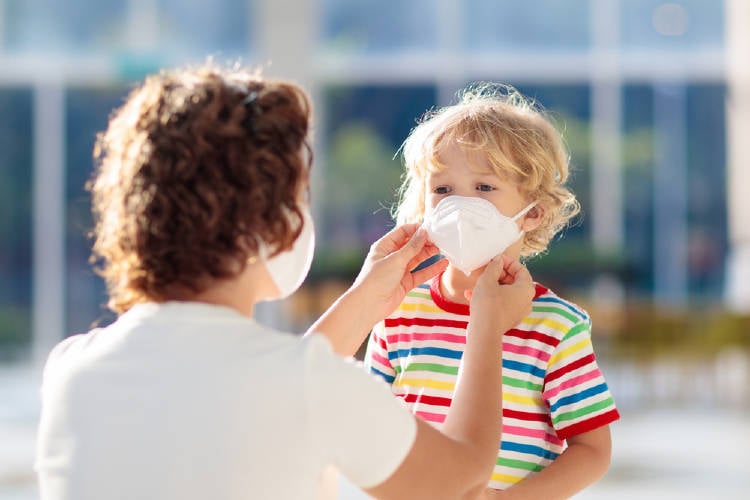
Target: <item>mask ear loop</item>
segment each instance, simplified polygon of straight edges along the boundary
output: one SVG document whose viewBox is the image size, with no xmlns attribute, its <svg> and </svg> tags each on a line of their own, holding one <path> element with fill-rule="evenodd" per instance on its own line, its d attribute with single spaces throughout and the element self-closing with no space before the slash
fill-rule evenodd
<svg viewBox="0 0 750 500">
<path fill-rule="evenodd" d="M 538 202 L 534 201 L 535 202 L 532 202 L 514 216 L 512 219 L 515 222 L 521 217 L 527 213 L 534 207 L 536 206 Z M 519 232 L 522 236 L 526 233 L 524 229 L 520 227 Z"/>
<path fill-rule="evenodd" d="M 516 215 L 511 218 L 514 222 L 527 213 L 533 208 L 537 205 L 538 201 L 533 201 L 523 209 L 516 214 Z"/>
</svg>

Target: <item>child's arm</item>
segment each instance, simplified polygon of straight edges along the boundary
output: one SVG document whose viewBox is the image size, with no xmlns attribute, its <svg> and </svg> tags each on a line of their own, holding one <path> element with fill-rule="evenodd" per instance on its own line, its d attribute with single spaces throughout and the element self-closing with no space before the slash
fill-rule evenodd
<svg viewBox="0 0 750 500">
<path fill-rule="evenodd" d="M 571 437 L 567 440 L 568 448 L 545 469 L 504 491 L 488 489 L 481 498 L 486 500 L 499 499 L 517 500 L 536 499 L 554 500 L 559 499 L 566 499 L 582 490 L 602 477 L 609 467 L 611 452 L 611 442 L 609 425 L 605 425 L 596 429 Z"/>
<path fill-rule="evenodd" d="M 447 261 L 441 260 L 425 268 L 412 272 L 419 264 L 438 253 L 438 249 L 428 242 L 425 230 L 419 230 L 419 224 L 407 224 L 394 229 L 372 245 L 358 277 L 353 285 L 310 327 L 307 334 L 318 332 L 326 336 L 337 354 L 345 356 L 353 356 L 373 326 L 394 311 L 410 290 L 438 274 L 447 267 Z"/>
</svg>

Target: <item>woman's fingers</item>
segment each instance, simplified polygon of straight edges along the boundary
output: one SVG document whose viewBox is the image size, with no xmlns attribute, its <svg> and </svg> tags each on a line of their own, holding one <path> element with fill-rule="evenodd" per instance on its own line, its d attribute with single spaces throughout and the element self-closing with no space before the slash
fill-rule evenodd
<svg viewBox="0 0 750 500">
<path fill-rule="evenodd" d="M 416 223 L 399 225 L 387 233 L 374 244 L 373 248 L 379 256 L 383 257 L 391 254 L 403 248 L 407 243 L 413 239 L 420 225 Z"/>
</svg>

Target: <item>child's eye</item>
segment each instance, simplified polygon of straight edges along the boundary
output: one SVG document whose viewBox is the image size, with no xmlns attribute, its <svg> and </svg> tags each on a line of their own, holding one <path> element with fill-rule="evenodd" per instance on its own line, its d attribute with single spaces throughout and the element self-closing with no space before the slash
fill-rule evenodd
<svg viewBox="0 0 750 500">
<path fill-rule="evenodd" d="M 445 186 L 440 186 L 438 187 L 437 187 L 432 191 L 436 194 L 446 194 L 450 192 L 450 191 L 449 187 Z"/>
<path fill-rule="evenodd" d="M 487 192 L 495 190 L 496 189 L 492 186 L 488 184 L 478 184 L 477 186 L 477 190 L 480 191 Z"/>
</svg>

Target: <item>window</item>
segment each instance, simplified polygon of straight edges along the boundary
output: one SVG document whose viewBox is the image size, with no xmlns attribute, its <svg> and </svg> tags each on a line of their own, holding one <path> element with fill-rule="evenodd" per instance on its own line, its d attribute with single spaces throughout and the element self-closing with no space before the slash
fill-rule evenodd
<svg viewBox="0 0 750 500">
<path fill-rule="evenodd" d="M 79 51 L 91 51 L 114 50 L 121 47 L 126 39 L 123 20 L 127 18 L 128 3 L 110 0 L 68 0 L 64 2 L 56 0 L 6 0 L 6 19 L 4 23 L 6 49 L 21 52 L 58 52 L 62 50 Z"/>
<path fill-rule="evenodd" d="M 28 88 L 0 88 L 0 277 L 0 356 L 14 355 L 17 350 L 27 348 L 31 336 L 32 240 L 32 143 L 32 94 Z"/>
<path fill-rule="evenodd" d="M 436 92 L 433 86 L 393 86 L 329 87 L 324 92 L 326 148 L 322 192 L 314 193 L 321 210 L 319 234 L 321 238 L 314 265 L 316 272 L 356 273 L 368 246 L 394 225 L 389 210 L 397 200 L 396 191 L 400 184 L 402 165 L 399 157 L 394 158 L 400 146 L 423 113 L 435 104 Z"/>
<path fill-rule="evenodd" d="M 648 49 L 668 49 L 686 51 L 697 49 L 722 49 L 724 41 L 724 1 L 713 2 L 702 0 L 683 0 L 666 2 L 659 0 L 629 0 L 620 2 L 621 12 L 621 36 L 623 48 Z"/>
<path fill-rule="evenodd" d="M 322 37 L 323 45 L 326 49 L 345 52 L 387 52 L 417 50 L 425 51 L 434 50 L 436 43 L 436 2 L 429 0 L 411 0 L 407 2 L 395 0 L 364 0 L 353 2 L 346 0 L 323 0 L 321 14 Z"/>
<path fill-rule="evenodd" d="M 88 261 L 91 251 L 91 241 L 87 235 L 93 227 L 89 194 L 83 188 L 93 173 L 93 148 L 96 134 L 106 128 L 108 117 L 112 110 L 122 102 L 127 89 L 123 88 L 74 88 L 68 90 L 66 97 L 67 118 L 66 185 L 66 276 L 66 309 L 67 323 L 64 331 L 66 335 L 83 332 L 91 328 L 93 321 L 105 323 L 114 317 L 106 308 L 106 295 L 103 280 L 96 275 Z"/>
<path fill-rule="evenodd" d="M 511 0 L 467 0 L 464 15 L 467 48 L 485 50 L 491 49 L 508 48 L 527 50 L 543 50 L 547 52 L 557 50 L 574 49 L 578 50 L 587 49 L 589 44 L 589 12 L 590 2 L 586 0 L 528 0 L 523 3 Z"/>
</svg>

